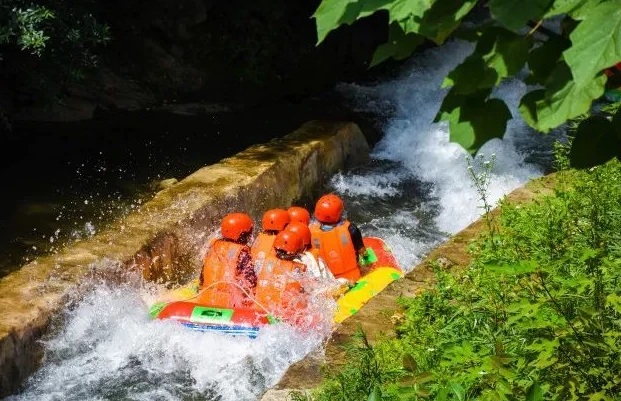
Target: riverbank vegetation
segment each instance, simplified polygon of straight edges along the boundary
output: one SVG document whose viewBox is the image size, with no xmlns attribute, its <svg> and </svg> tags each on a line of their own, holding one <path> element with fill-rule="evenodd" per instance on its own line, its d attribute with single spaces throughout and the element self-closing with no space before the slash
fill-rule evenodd
<svg viewBox="0 0 621 401">
<path fill-rule="evenodd" d="M 498 214 L 486 225 L 487 229 L 471 246 L 472 262 L 466 268 L 449 271 L 437 266 L 434 286 L 417 297 L 398 300 L 403 312 L 403 319 L 395 328 L 395 338 L 382 340 L 372 346 L 362 332 L 350 346 L 347 366 L 330 373 L 330 378 L 309 398 L 313 400 L 559 400 L 621 400 L 621 219 L 621 163 L 615 159 L 603 165 L 586 170 L 567 169 L 569 146 L 557 146 L 558 171 L 553 192 L 525 205 L 501 204 Z"/>
</svg>

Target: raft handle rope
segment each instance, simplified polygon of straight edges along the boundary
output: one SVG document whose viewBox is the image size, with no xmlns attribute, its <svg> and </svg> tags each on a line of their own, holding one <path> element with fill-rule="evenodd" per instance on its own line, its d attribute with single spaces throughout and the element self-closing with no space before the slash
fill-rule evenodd
<svg viewBox="0 0 621 401">
<path fill-rule="evenodd" d="M 231 285 L 236 287 L 242 291 L 249 299 L 263 310 L 266 314 L 270 315 L 271 313 L 267 308 L 258 301 L 252 295 L 247 292 L 245 288 L 236 283 L 227 281 L 218 281 L 209 285 L 200 291 L 196 294 L 190 297 L 184 299 L 171 301 L 163 303 L 166 305 L 176 302 L 184 302 L 198 297 L 206 291 L 212 287 L 221 284 Z"/>
</svg>

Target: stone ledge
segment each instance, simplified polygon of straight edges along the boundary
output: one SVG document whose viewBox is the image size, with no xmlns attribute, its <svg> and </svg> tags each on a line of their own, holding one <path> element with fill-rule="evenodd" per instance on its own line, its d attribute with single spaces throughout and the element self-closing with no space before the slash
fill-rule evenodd
<svg viewBox="0 0 621 401">
<path fill-rule="evenodd" d="M 251 147 L 233 157 L 223 159 L 220 163 L 202 168 L 178 183 L 159 192 L 136 212 L 89 239 L 75 242 L 57 254 L 39 258 L 0 280 L 0 302 L 3 312 L 0 322 L 0 396 L 5 396 L 17 390 L 24 379 L 35 370 L 42 354 L 38 340 L 48 329 L 52 316 L 60 311 L 69 299 L 79 293 L 80 286 L 93 271 L 94 263 L 105 258 L 131 269 L 139 269 L 146 279 L 166 281 L 173 277 L 185 277 L 196 274 L 207 234 L 217 227 L 222 216 L 228 212 L 242 210 L 256 216 L 269 208 L 288 205 L 305 196 L 310 195 L 313 189 L 338 171 L 368 161 L 369 147 L 360 129 L 353 123 L 320 122 L 314 121 L 305 124 L 296 131 L 283 138 Z"/>
</svg>

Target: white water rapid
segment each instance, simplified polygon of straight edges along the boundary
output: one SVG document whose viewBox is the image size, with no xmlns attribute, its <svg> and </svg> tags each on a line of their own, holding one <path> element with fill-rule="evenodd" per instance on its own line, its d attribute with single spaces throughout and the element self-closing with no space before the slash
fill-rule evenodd
<svg viewBox="0 0 621 401">
<path fill-rule="evenodd" d="M 304 334 L 283 326 L 268 327 L 254 340 L 191 331 L 174 323 L 149 320 L 143 302 L 145 288 L 95 284 L 90 295 L 65 311 L 63 319 L 44 342 L 45 356 L 42 367 L 28 380 L 21 394 L 8 398 L 13 401 L 90 400 L 213 400 L 232 401 L 257 400 L 266 389 L 275 384 L 290 365 L 321 345 L 324 336 Z M 466 226 L 480 215 L 478 195 L 468 175 L 465 152 L 455 144 L 448 143 L 447 125 L 431 123 L 444 93 L 439 88 L 445 74 L 471 51 L 470 45 L 454 42 L 418 56 L 399 78 L 372 86 L 342 85 L 339 90 L 350 98 L 353 106 L 363 111 L 374 111 L 384 122 L 385 137 L 373 148 L 373 162 L 359 169 L 334 177 L 329 187 L 345 197 L 351 219 L 359 224 L 364 234 L 382 237 L 391 245 L 403 267 L 410 270 L 430 248 Z M 515 117 L 510 123 L 504 140 L 494 140 L 481 150 L 488 158 L 495 152 L 497 160 L 489 190 L 490 199 L 495 202 L 503 195 L 532 178 L 542 174 L 543 168 L 527 162 L 549 154 L 550 139 L 531 133 L 515 111 L 517 99 L 527 90 L 523 83 L 513 79 L 503 84 L 495 95 L 507 101 Z"/>
</svg>

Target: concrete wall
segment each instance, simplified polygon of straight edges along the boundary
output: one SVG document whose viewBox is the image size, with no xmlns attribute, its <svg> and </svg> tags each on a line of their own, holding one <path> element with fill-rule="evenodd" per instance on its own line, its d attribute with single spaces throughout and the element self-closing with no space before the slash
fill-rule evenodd
<svg viewBox="0 0 621 401">
<path fill-rule="evenodd" d="M 231 211 L 245 211 L 257 216 L 267 208 L 290 205 L 294 201 L 311 194 L 314 188 L 339 170 L 354 166 L 368 160 L 369 147 L 359 128 L 353 123 L 309 122 L 285 138 L 254 146 L 217 164 L 202 168 L 175 185 L 160 192 L 136 212 L 90 239 L 78 241 L 55 255 L 40 258 L 0 280 L 0 396 L 5 396 L 17 390 L 24 379 L 35 370 L 43 352 L 37 341 L 48 329 L 51 320 L 70 300 L 78 298 L 87 278 L 97 274 L 97 262 L 105 258 L 117 262 L 126 269 L 139 269 L 145 279 L 157 281 L 179 280 L 196 273 L 208 233 L 217 227 L 222 216 Z"/>
</svg>

